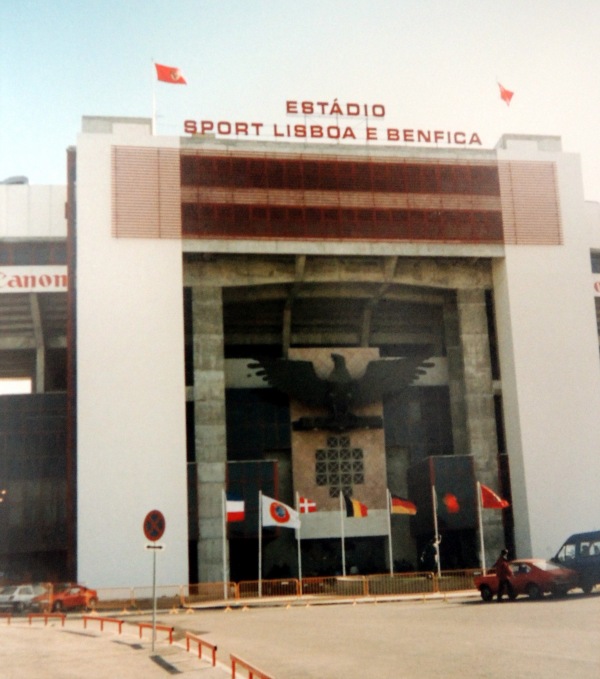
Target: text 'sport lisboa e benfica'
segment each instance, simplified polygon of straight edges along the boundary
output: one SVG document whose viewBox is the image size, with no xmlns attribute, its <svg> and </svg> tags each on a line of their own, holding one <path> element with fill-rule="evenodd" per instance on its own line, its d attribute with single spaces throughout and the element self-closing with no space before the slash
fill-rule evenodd
<svg viewBox="0 0 600 679">
<path fill-rule="evenodd" d="M 467 146 L 483 146 L 479 133 L 471 131 L 391 127 L 380 124 L 386 116 L 386 107 L 382 104 L 361 104 L 354 102 L 340 103 L 335 99 L 331 102 L 286 100 L 285 111 L 288 116 L 303 116 L 304 123 L 272 123 L 231 120 L 200 120 L 188 119 L 184 121 L 184 133 L 203 135 L 212 134 L 221 137 L 260 137 L 280 139 L 324 140 L 335 141 L 345 140 L 396 143 L 441 144 Z M 364 125 L 358 125 L 359 120 L 364 121 Z"/>
</svg>

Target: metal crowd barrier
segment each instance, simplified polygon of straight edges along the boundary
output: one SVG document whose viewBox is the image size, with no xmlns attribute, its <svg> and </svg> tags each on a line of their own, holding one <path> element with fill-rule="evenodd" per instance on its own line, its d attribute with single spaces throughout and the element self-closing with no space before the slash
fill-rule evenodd
<svg viewBox="0 0 600 679">
<path fill-rule="evenodd" d="M 237 667 L 242 667 L 245 671 L 248 679 L 273 679 L 272 675 L 268 674 L 252 665 L 238 656 L 230 654 L 230 658 L 232 674 L 231 673 L 232 679 L 234 679 L 238 676 L 237 671 Z"/>
<path fill-rule="evenodd" d="M 160 586 L 156 588 L 158 608 L 169 609 L 189 608 L 198 605 L 227 601 L 238 602 L 255 598 L 299 598 L 303 597 L 320 598 L 337 598 L 386 597 L 404 595 L 414 596 L 475 590 L 473 578 L 482 569 L 462 569 L 442 572 L 440 576 L 432 572 L 414 572 L 387 574 L 311 577 L 300 580 L 295 578 L 269 579 L 223 583 L 219 582 Z M 153 602 L 150 587 L 99 589 L 96 609 L 99 613 L 110 610 L 129 611 L 152 610 Z"/>
<path fill-rule="evenodd" d="M 475 589 L 474 582 L 474 575 L 481 573 L 481 569 L 458 569 L 460 570 L 442 571 L 440 578 L 436 576 L 437 591 L 443 593 L 458 592 L 473 589 Z"/>
<path fill-rule="evenodd" d="M 202 583 L 186 585 L 181 588 L 181 605 L 187 607 L 192 605 L 224 600 L 225 599 L 235 599 L 239 598 L 236 583 L 230 582 L 225 583 L 219 582 Z"/>
<path fill-rule="evenodd" d="M 437 576 L 429 572 L 411 572 L 411 573 L 371 575 L 367 577 L 367 586 L 369 594 L 373 596 L 412 595 L 431 594 L 436 592 Z"/>
</svg>

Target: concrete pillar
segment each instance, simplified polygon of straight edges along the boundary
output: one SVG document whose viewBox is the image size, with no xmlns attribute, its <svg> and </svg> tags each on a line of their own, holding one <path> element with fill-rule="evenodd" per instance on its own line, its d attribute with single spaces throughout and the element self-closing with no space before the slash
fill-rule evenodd
<svg viewBox="0 0 600 679">
<path fill-rule="evenodd" d="M 36 393 L 45 393 L 45 379 L 46 353 L 43 326 L 38 294 L 36 293 L 29 293 L 31 315 L 34 333 L 36 348 L 36 371 L 35 382 L 33 391 Z"/>
<path fill-rule="evenodd" d="M 195 448 L 197 465 L 198 513 L 199 520 L 198 533 L 199 537 L 198 546 L 199 582 L 217 582 L 223 579 L 222 491 L 225 487 L 227 454 L 226 449 L 224 346 L 222 289 L 216 287 L 197 286 L 192 288 L 193 349 L 194 377 Z M 194 582 L 194 574 L 190 574 L 191 581 Z"/>
<path fill-rule="evenodd" d="M 405 497 L 409 497 L 407 477 L 411 462 L 410 448 L 394 446 L 386 449 L 387 485 L 389 489 L 393 489 L 395 493 Z M 405 517 L 399 517 L 391 520 L 393 560 L 397 561 L 404 560 L 409 562 L 418 570 L 419 565 L 415 542 L 410 533 L 410 521 Z M 386 561 L 388 560 L 386 551 Z"/>
<path fill-rule="evenodd" d="M 475 479 L 495 490 L 499 489 L 498 457 L 496 427 L 485 297 L 484 289 L 457 291 L 456 306 L 447 305 L 445 312 L 448 354 L 449 380 L 455 454 L 469 454 L 474 457 Z M 483 514 L 486 562 L 489 567 L 504 544 L 504 537 L 501 512 L 497 510 L 485 510 Z"/>
</svg>

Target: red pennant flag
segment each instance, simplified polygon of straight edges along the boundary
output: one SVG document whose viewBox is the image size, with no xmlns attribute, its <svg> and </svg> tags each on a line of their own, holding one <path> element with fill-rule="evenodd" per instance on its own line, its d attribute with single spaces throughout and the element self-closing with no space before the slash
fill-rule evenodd
<svg viewBox="0 0 600 679">
<path fill-rule="evenodd" d="M 450 493 L 446 493 L 443 498 L 443 503 L 449 513 L 454 514 L 460 512 L 460 506 L 458 500 L 456 496 Z"/>
<path fill-rule="evenodd" d="M 481 493 L 481 499 L 482 507 L 488 509 L 503 509 L 511 505 L 507 500 L 503 499 L 492 490 L 480 483 Z"/>
<path fill-rule="evenodd" d="M 498 81 L 498 84 L 500 89 L 500 93 L 501 99 L 508 105 L 506 106 L 510 105 L 511 100 L 514 94 L 515 93 L 505 88 Z"/>
<path fill-rule="evenodd" d="M 159 81 L 174 84 L 188 84 L 178 68 L 155 63 L 156 73 L 157 71 L 157 77 Z"/>
</svg>

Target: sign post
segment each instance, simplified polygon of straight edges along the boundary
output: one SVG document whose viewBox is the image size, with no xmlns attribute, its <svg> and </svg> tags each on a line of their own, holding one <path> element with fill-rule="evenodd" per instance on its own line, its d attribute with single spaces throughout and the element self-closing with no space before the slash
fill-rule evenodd
<svg viewBox="0 0 600 679">
<path fill-rule="evenodd" d="M 156 554 L 164 548 L 164 545 L 153 544 L 161 538 L 164 533 L 166 525 L 164 516 L 159 510 L 152 510 L 146 515 L 143 525 L 144 535 L 152 544 L 146 545 L 146 549 L 152 550 L 153 556 L 152 596 L 153 600 L 152 631 L 152 652 L 154 652 L 156 635 L 156 610 L 157 606 L 156 589 Z"/>
</svg>

